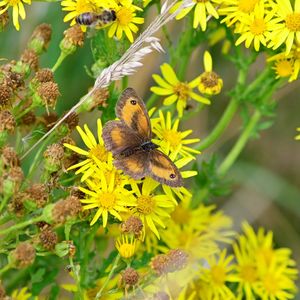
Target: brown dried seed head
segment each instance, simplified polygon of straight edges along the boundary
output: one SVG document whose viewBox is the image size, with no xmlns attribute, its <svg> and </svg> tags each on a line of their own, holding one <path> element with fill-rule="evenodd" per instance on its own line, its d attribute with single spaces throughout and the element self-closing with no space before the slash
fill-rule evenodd
<svg viewBox="0 0 300 300">
<path fill-rule="evenodd" d="M 10 87 L 7 84 L 3 83 L 0 86 L 0 109 L 6 108 L 10 106 L 10 101 L 12 93 L 12 91 Z"/>
<path fill-rule="evenodd" d="M 8 207 L 9 211 L 14 213 L 15 215 L 19 217 L 24 215 L 24 201 L 27 200 L 27 194 L 23 192 L 18 192 L 20 193 L 16 193 L 13 198 Z"/>
<path fill-rule="evenodd" d="M 97 88 L 93 93 L 91 96 L 93 98 L 93 102 L 89 110 L 91 110 L 98 107 L 104 107 L 104 108 L 108 106 L 107 100 L 109 97 L 109 92 L 108 88 Z"/>
<path fill-rule="evenodd" d="M 166 274 L 169 272 L 169 265 L 170 259 L 167 255 L 163 254 L 159 254 L 152 258 L 151 263 L 150 262 L 151 267 L 157 275 L 161 275 Z"/>
<path fill-rule="evenodd" d="M 40 40 L 43 44 L 43 48 L 46 49 L 51 39 L 52 31 L 51 25 L 44 23 L 36 27 L 31 37 L 31 40 L 36 39 Z"/>
<path fill-rule="evenodd" d="M 34 262 L 36 253 L 35 250 L 35 248 L 28 242 L 23 242 L 19 244 L 13 252 L 12 256 L 14 257 L 16 264 L 17 267 L 20 268 L 24 268 L 30 265 Z"/>
<path fill-rule="evenodd" d="M 66 136 L 62 138 L 59 143 L 62 145 L 64 145 L 66 143 L 72 145 L 76 145 L 75 141 L 70 136 Z"/>
<path fill-rule="evenodd" d="M 46 105 L 50 107 L 55 107 L 57 99 L 61 94 L 60 95 L 59 89 L 57 84 L 53 82 L 44 82 L 38 87 L 37 92 L 38 94 L 42 99 L 45 104 Z"/>
<path fill-rule="evenodd" d="M 16 126 L 16 122 L 12 114 L 7 110 L 3 110 L 5 111 L 0 111 L 0 132 L 6 130 L 11 133 L 13 133 Z"/>
<path fill-rule="evenodd" d="M 47 228 L 40 233 L 39 238 L 42 245 L 45 249 L 49 250 L 53 250 L 55 246 L 58 242 L 58 237 L 56 233 L 51 228 Z"/>
<path fill-rule="evenodd" d="M 40 69 L 35 75 L 35 79 L 40 82 L 51 82 L 49 81 L 53 82 L 54 80 L 54 78 L 52 70 L 47 68 L 42 68 L 44 69 Z"/>
<path fill-rule="evenodd" d="M 53 126 L 54 126 L 58 119 L 58 115 L 54 112 L 50 112 L 49 114 L 44 114 L 41 119 L 41 123 L 43 123 L 49 131 Z"/>
<path fill-rule="evenodd" d="M 130 216 L 128 219 L 121 224 L 121 231 L 124 233 L 131 233 L 135 235 L 135 237 L 139 237 L 141 234 L 143 228 L 143 224 L 140 218 L 139 218 L 135 216 Z"/>
<path fill-rule="evenodd" d="M 45 158 L 49 158 L 55 161 L 60 161 L 64 156 L 64 150 L 63 146 L 58 143 L 56 143 L 47 147 L 46 151 L 44 152 L 44 156 Z"/>
<path fill-rule="evenodd" d="M 8 178 L 14 183 L 17 188 L 22 182 L 24 178 L 24 174 L 21 168 L 22 167 L 16 166 L 15 167 L 11 167 L 11 168 L 8 174 Z"/>
<path fill-rule="evenodd" d="M 32 111 L 30 111 L 24 115 L 21 119 L 21 121 L 20 119 L 21 124 L 28 126 L 34 125 L 36 121 L 37 118 L 36 117 L 35 113 Z"/>
<path fill-rule="evenodd" d="M 5 84 L 11 88 L 14 91 L 21 87 L 23 87 L 25 83 L 24 84 L 23 74 L 17 73 L 10 70 L 6 71 L 5 72 Z M 11 69 L 11 65 L 9 63 L 10 67 Z"/>
<path fill-rule="evenodd" d="M 48 192 L 47 187 L 45 184 L 35 183 L 36 184 L 32 184 L 26 191 L 27 195 L 28 193 L 28 198 L 32 200 L 36 203 L 38 208 L 44 207 L 46 204 L 48 200 L 49 193 Z"/>
<path fill-rule="evenodd" d="M 74 129 L 75 129 L 79 122 L 79 117 L 77 113 L 76 112 L 72 112 L 64 121 L 64 123 L 66 123 L 68 127 L 71 131 Z"/>
<path fill-rule="evenodd" d="M 185 268 L 188 262 L 188 254 L 183 250 L 177 249 L 173 249 L 175 250 L 170 250 L 167 254 L 170 260 L 169 264 L 169 272 L 174 272 L 182 269 Z"/>
<path fill-rule="evenodd" d="M 77 24 L 76 25 L 71 27 L 64 31 L 65 40 L 75 46 L 83 46 L 84 40 L 84 33 L 81 29 L 81 26 Z"/>
<path fill-rule="evenodd" d="M 130 267 L 129 267 L 123 271 L 121 275 L 122 277 L 122 283 L 125 285 L 131 286 L 135 286 L 138 282 L 139 280 L 139 276 L 138 272 L 134 269 Z"/>
<path fill-rule="evenodd" d="M 21 61 L 26 64 L 29 65 L 30 69 L 31 69 L 35 71 L 39 70 L 38 69 L 39 63 L 39 58 L 35 51 L 31 49 L 25 49 L 22 55 L 21 56 Z"/>
<path fill-rule="evenodd" d="M 20 161 L 18 157 L 16 152 L 15 152 L 14 148 L 6 146 L 2 149 L 2 151 L 1 156 L 4 168 L 5 167 L 13 167 L 20 166 Z"/>
</svg>

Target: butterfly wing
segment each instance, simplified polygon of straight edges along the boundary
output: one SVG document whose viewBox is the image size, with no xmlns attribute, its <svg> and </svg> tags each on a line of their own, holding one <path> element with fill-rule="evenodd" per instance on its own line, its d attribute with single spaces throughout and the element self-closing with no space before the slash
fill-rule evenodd
<svg viewBox="0 0 300 300">
<path fill-rule="evenodd" d="M 105 124 L 103 129 L 102 136 L 105 146 L 107 150 L 112 152 L 113 156 L 118 156 L 127 151 L 134 151 L 134 149 L 139 148 L 144 140 L 140 136 L 120 121 L 110 121 Z"/>
<path fill-rule="evenodd" d="M 150 121 L 146 107 L 143 101 L 139 98 L 134 89 L 130 88 L 126 88 L 123 92 L 120 97 L 116 106 L 116 114 L 118 118 L 122 121 L 130 128 L 134 131 L 138 133 L 146 140 L 151 140 L 151 126 Z"/>
<path fill-rule="evenodd" d="M 149 176 L 161 183 L 173 187 L 179 187 L 183 185 L 183 181 L 180 173 L 178 169 L 168 156 L 162 153 L 162 152 L 158 150 L 154 150 L 149 152 L 149 159 L 148 176 Z"/>
<path fill-rule="evenodd" d="M 122 170 L 123 172 L 131 177 L 136 180 L 141 179 L 141 178 L 146 176 L 149 168 L 149 152 L 144 151 L 140 150 L 129 156 L 125 157 L 119 157 L 113 161 L 116 168 Z"/>
</svg>

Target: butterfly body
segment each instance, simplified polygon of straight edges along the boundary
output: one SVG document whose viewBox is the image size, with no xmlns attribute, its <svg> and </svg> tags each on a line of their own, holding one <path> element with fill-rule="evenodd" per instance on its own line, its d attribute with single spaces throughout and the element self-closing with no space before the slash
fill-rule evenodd
<svg viewBox="0 0 300 300">
<path fill-rule="evenodd" d="M 147 176 L 151 177 L 163 184 L 175 187 L 182 186 L 182 180 L 180 172 L 168 156 L 158 150 L 158 146 L 151 141 L 152 135 L 150 120 L 144 103 L 137 95 L 135 91 L 131 88 L 127 88 L 120 97 L 116 106 L 116 115 L 121 120 L 111 121 L 107 122 L 103 130 L 103 139 L 107 150 L 112 152 L 116 168 L 120 169 L 130 176 L 135 179 L 140 179 Z"/>
</svg>

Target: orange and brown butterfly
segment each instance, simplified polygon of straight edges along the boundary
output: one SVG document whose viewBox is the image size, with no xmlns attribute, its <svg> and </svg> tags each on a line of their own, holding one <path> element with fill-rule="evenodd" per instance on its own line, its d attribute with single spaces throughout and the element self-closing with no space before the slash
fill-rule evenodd
<svg viewBox="0 0 300 300">
<path fill-rule="evenodd" d="M 148 113 L 144 103 L 138 96 L 134 89 L 128 88 L 122 92 L 116 106 L 116 115 L 120 120 L 108 121 L 104 126 L 102 135 L 106 149 L 112 152 L 116 168 L 122 170 L 126 174 L 137 180 L 147 176 L 151 177 L 161 183 L 174 187 L 178 187 L 183 185 L 183 181 L 180 172 L 168 156 L 158 150 L 158 146 L 151 141 L 152 137 L 151 125 Z"/>
</svg>

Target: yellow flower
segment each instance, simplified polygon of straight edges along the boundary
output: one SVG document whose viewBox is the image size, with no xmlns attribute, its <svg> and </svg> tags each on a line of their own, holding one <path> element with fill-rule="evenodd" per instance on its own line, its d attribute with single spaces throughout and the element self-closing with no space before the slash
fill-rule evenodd
<svg viewBox="0 0 300 300">
<path fill-rule="evenodd" d="M 115 173 L 112 173 L 109 181 L 107 180 L 103 170 L 97 169 L 98 174 L 101 180 L 94 180 L 93 178 L 85 180 L 89 189 L 79 187 L 80 190 L 86 194 L 89 197 L 80 201 L 84 203 L 83 210 L 97 208 L 97 211 L 94 216 L 90 224 L 91 226 L 102 216 L 103 227 L 107 227 L 108 215 L 109 214 L 121 221 L 122 219 L 121 215 L 118 213 L 127 211 L 127 207 L 136 206 L 134 197 L 132 197 L 132 193 L 121 186 L 115 184 Z"/>
<path fill-rule="evenodd" d="M 215 95 L 220 93 L 223 86 L 223 81 L 218 74 L 213 71 L 212 70 L 212 58 L 209 52 L 205 50 L 204 57 L 204 68 L 205 72 L 199 76 L 199 83 L 198 88 L 201 93 L 209 95 Z"/>
<path fill-rule="evenodd" d="M 194 0 L 192 1 L 196 4 L 190 6 L 190 7 L 182 9 L 176 17 L 177 20 L 181 19 L 184 17 L 194 8 L 194 12 L 193 27 L 196 28 L 200 25 L 202 31 L 205 31 L 207 26 L 207 15 L 210 15 L 217 19 L 219 18 L 218 11 L 217 13 L 216 7 L 221 2 L 217 0 L 200 1 L 198 0 Z M 174 10 L 175 11 L 182 5 L 183 1 L 179 1 L 172 9 L 172 11 Z"/>
<path fill-rule="evenodd" d="M 189 156 L 195 159 L 194 155 L 195 156 L 201 152 L 187 146 L 186 145 L 199 142 L 201 140 L 197 138 L 191 139 L 184 139 L 193 132 L 191 130 L 187 130 L 182 132 L 178 130 L 180 119 L 175 119 L 172 122 L 171 114 L 168 110 L 166 118 L 161 110 L 159 112 L 159 116 L 156 120 L 152 119 L 152 131 L 156 136 L 153 140 L 154 143 L 158 145 L 163 151 L 167 155 L 175 151 L 176 151 L 183 156 Z"/>
<path fill-rule="evenodd" d="M 0 15 L 4 13 L 10 7 L 12 7 L 13 11 L 13 23 L 17 31 L 18 30 L 19 32 L 20 26 L 18 16 L 19 16 L 24 20 L 26 16 L 26 15 L 23 3 L 30 4 L 31 4 L 31 0 L 3 0 L 1 1 L 0 2 Z"/>
<path fill-rule="evenodd" d="M 133 214 L 137 215 L 142 221 L 144 226 L 143 228 L 144 232 L 148 227 L 159 239 L 160 237 L 157 227 L 158 226 L 165 228 L 164 219 L 170 218 L 170 210 L 173 210 L 174 204 L 171 198 L 165 194 L 154 194 L 154 190 L 159 186 L 159 183 L 154 180 L 150 178 L 146 177 L 142 184 L 141 189 L 134 180 L 131 185 L 133 191 L 136 196 L 137 202 L 137 206 L 133 208 Z"/>
<path fill-rule="evenodd" d="M 298 134 L 295 138 L 295 140 L 300 140 L 300 134 Z M 300 132 L 300 127 L 299 128 L 298 126 L 297 131 Z"/>
<path fill-rule="evenodd" d="M 285 43 L 286 47 L 286 55 L 288 55 L 292 48 L 294 41 L 300 43 L 300 0 L 295 0 L 294 9 L 293 11 L 292 6 L 290 0 L 277 0 L 276 5 L 276 16 L 273 21 L 277 23 L 271 28 L 273 29 L 270 35 L 270 39 L 271 41 L 268 46 L 276 49 L 284 43 Z"/>
<path fill-rule="evenodd" d="M 120 5 L 113 7 L 116 13 L 116 20 L 111 26 L 108 32 L 108 36 L 112 38 L 116 34 L 117 39 L 121 39 L 124 32 L 130 42 L 132 43 L 134 39 L 133 38 L 132 32 L 135 33 L 138 31 L 138 27 L 134 24 L 144 24 L 144 18 L 136 17 L 135 11 L 138 10 L 143 11 L 140 8 L 132 4 L 132 0 L 120 0 Z"/>
<path fill-rule="evenodd" d="M 121 257 L 125 258 L 126 259 L 130 258 L 135 254 L 137 246 L 137 240 L 133 237 L 135 236 L 122 235 L 121 237 L 117 239 L 115 245 Z"/>
<path fill-rule="evenodd" d="M 169 64 L 165 63 L 161 67 L 161 71 L 164 78 L 156 74 L 153 75 L 153 78 L 159 86 L 151 87 L 151 91 L 156 94 L 160 96 L 169 96 L 164 99 L 164 105 L 171 105 L 177 101 L 177 109 L 179 117 L 182 118 L 183 112 L 187 105 L 187 100 L 192 99 L 205 104 L 210 104 L 210 100 L 207 99 L 193 92 L 193 90 L 199 83 L 199 79 L 198 77 L 189 83 L 187 82 L 180 82 L 177 77 L 172 67 Z"/>
<path fill-rule="evenodd" d="M 204 283 L 206 296 L 205 298 L 200 296 L 200 299 L 208 299 L 221 300 L 225 299 L 227 300 L 236 299 L 233 293 L 230 289 L 225 283 L 232 281 L 232 273 L 234 266 L 232 263 L 233 258 L 232 254 L 227 256 L 225 248 L 222 252 L 217 255 L 213 255 L 208 259 L 207 264 L 208 262 L 208 267 L 202 267 L 200 275 L 200 280 Z"/>
<path fill-rule="evenodd" d="M 78 125 L 77 130 L 85 144 L 89 150 L 84 150 L 76 146 L 69 144 L 64 143 L 64 146 L 79 154 L 87 157 L 86 159 L 68 168 L 68 170 L 79 169 L 74 173 L 77 174 L 83 173 L 81 180 L 82 181 L 86 180 L 89 177 L 94 173 L 95 169 L 94 167 L 97 165 L 104 170 L 112 168 L 112 155 L 110 152 L 106 151 L 102 137 L 102 124 L 100 119 L 97 120 L 97 129 L 98 143 L 92 133 L 85 123 L 83 131 Z"/>
<path fill-rule="evenodd" d="M 28 291 L 28 287 L 25 287 L 20 290 L 15 290 L 12 292 L 11 299 L 14 300 L 26 300 L 32 297 L 32 294 L 28 292 L 26 291 Z M 36 296 L 35 299 L 38 299 Z"/>
</svg>

